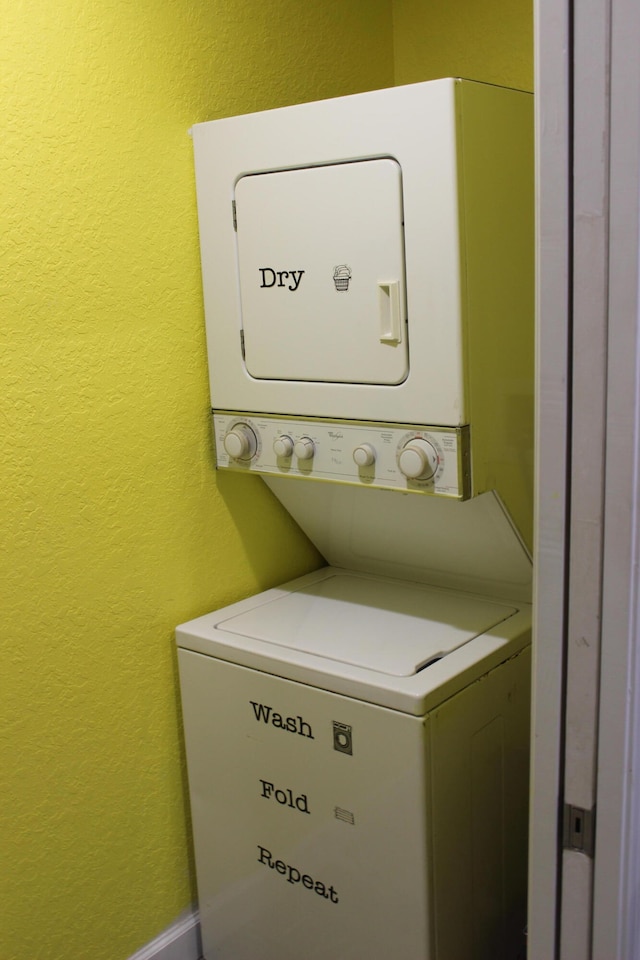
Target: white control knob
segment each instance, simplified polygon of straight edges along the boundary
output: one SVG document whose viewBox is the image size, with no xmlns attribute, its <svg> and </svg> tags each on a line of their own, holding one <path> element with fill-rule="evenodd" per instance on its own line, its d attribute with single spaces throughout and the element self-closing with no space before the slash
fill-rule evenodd
<svg viewBox="0 0 640 960">
<path fill-rule="evenodd" d="M 242 423 L 236 423 L 226 434 L 223 441 L 224 448 L 229 456 L 237 460 L 249 460 L 255 455 L 257 448 L 257 441 L 255 433 L 248 424 Z"/>
<path fill-rule="evenodd" d="M 308 437 L 303 437 L 295 442 L 294 449 L 294 453 L 299 460 L 308 460 L 313 458 L 315 451 L 315 445 L 312 439 Z"/>
<path fill-rule="evenodd" d="M 356 447 L 353 452 L 353 459 L 358 467 L 364 467 L 372 465 L 376 459 L 376 452 L 374 447 L 367 443 L 363 443 Z"/>
<path fill-rule="evenodd" d="M 416 438 L 409 441 L 399 454 L 398 463 L 400 469 L 404 476 L 410 479 L 423 480 L 430 479 L 435 474 L 438 464 L 438 459 L 436 451 L 432 444 L 421 438 Z"/>
<path fill-rule="evenodd" d="M 273 450 L 277 457 L 290 458 L 294 449 L 294 444 L 292 438 L 286 435 L 281 435 L 274 440 L 273 445 Z"/>
</svg>

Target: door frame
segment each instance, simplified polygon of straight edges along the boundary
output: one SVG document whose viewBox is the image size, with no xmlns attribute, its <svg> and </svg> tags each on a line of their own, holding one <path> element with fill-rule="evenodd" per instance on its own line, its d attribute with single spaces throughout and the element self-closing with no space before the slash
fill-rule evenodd
<svg viewBox="0 0 640 960">
<path fill-rule="evenodd" d="M 640 944 L 632 899 L 640 881 L 640 681 L 638 638 L 640 578 L 640 488 L 638 458 L 640 430 L 640 357 L 638 280 L 640 273 L 640 9 L 634 0 L 551 0 L 535 0 L 538 266 L 535 615 L 529 923 L 529 960 L 634 960 Z M 592 796 L 596 813 L 595 853 L 563 849 L 563 809 L 565 801 L 588 804 Z M 597 381 L 595 399 L 584 392 L 595 369 Z M 582 481 L 589 470 L 602 489 L 595 491 Z M 585 548 L 581 533 L 591 524 L 597 526 Z M 579 641 L 585 638 L 597 643 L 583 647 L 587 657 L 580 656 Z M 589 747 L 579 736 L 590 726 Z M 594 615 L 602 624 L 592 637 Z M 593 304 L 593 288 L 601 299 Z"/>
</svg>

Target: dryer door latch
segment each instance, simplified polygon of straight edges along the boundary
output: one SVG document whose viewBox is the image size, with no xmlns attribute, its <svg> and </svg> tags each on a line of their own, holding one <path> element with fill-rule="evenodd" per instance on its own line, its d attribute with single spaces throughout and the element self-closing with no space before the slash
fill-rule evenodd
<svg viewBox="0 0 640 960">
<path fill-rule="evenodd" d="M 402 340 L 402 326 L 400 292 L 400 285 L 398 281 L 378 282 L 380 319 L 380 341 L 384 343 L 399 344 Z"/>
</svg>

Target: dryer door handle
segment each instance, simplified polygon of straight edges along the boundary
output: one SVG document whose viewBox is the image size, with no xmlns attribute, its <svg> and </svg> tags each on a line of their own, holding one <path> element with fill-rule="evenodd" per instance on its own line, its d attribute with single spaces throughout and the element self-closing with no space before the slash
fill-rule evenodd
<svg viewBox="0 0 640 960">
<path fill-rule="evenodd" d="M 400 344 L 402 338 L 402 323 L 400 307 L 400 285 L 398 280 L 387 282 L 378 282 L 378 288 L 380 324 L 380 343 Z"/>
</svg>

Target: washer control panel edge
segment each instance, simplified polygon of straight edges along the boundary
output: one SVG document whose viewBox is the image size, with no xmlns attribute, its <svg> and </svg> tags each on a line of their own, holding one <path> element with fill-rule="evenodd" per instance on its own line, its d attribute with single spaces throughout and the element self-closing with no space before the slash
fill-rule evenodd
<svg viewBox="0 0 640 960">
<path fill-rule="evenodd" d="M 470 497 L 470 458 L 469 427 L 439 427 L 423 425 L 317 419 L 227 411 L 213 411 L 213 421 L 217 468 L 277 476 L 289 476 L 434 495 L 463 500 Z"/>
</svg>

